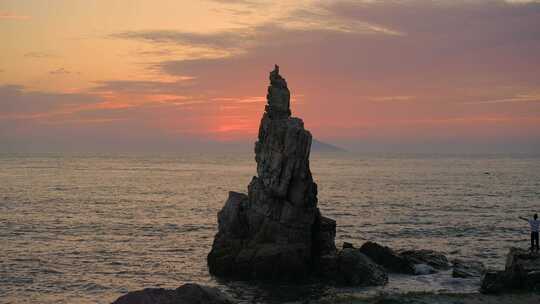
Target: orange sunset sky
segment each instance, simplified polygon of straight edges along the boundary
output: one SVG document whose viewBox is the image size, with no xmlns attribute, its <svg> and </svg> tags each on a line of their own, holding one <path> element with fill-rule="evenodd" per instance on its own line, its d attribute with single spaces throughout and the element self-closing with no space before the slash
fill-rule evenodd
<svg viewBox="0 0 540 304">
<path fill-rule="evenodd" d="M 293 115 L 301 117 L 314 137 L 356 151 L 476 152 L 485 151 L 540 152 L 540 1 L 471 1 L 257 1 L 253 0 L 217 1 L 92 1 L 72 0 L 42 1 L 0 0 L 0 152 L 63 151 L 129 151 L 145 150 L 168 151 L 205 149 L 221 145 L 229 147 L 254 142 L 264 107 L 268 73 L 277 62 L 291 89 Z"/>
</svg>

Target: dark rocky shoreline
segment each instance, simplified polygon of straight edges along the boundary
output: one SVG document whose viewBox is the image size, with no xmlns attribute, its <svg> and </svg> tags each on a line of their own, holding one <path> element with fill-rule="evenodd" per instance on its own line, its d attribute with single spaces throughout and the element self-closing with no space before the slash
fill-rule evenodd
<svg viewBox="0 0 540 304">
<path fill-rule="evenodd" d="M 478 293 L 432 293 L 426 292 L 386 293 L 384 289 L 376 294 L 357 295 L 348 293 L 325 296 L 318 300 L 300 300 L 290 303 L 309 303 L 316 304 L 339 303 L 408 303 L 412 304 L 431 303 L 461 303 L 465 304 L 488 303 L 502 304 L 513 303 L 539 303 L 540 295 L 540 282 L 537 269 L 540 265 L 540 256 L 529 253 L 526 249 L 510 248 L 507 258 L 507 267 L 502 271 L 484 270 L 480 263 L 473 261 L 454 260 L 450 262 L 443 254 L 428 250 L 393 250 L 373 242 L 366 242 L 359 249 L 350 244 L 346 244 L 344 249 L 339 252 L 346 255 L 345 259 L 350 263 L 350 269 L 340 269 L 342 277 L 347 277 L 352 281 L 357 280 L 378 279 L 386 283 L 388 279 L 387 272 L 415 276 L 422 276 L 426 274 L 409 272 L 417 265 L 433 265 L 433 271 L 451 272 L 452 277 L 460 278 L 467 277 L 475 277 L 480 281 L 482 286 Z M 175 303 L 190 304 L 208 303 L 213 304 L 231 304 L 237 302 L 217 289 L 196 284 L 186 284 L 176 289 L 149 288 L 129 293 L 117 299 L 113 304 L 171 304 Z M 376 270 L 358 268 L 354 256 L 362 251 L 367 252 L 363 259 L 372 259 L 368 256 L 374 256 L 379 264 L 370 260 L 369 265 L 375 264 Z M 327 281 L 341 286 L 350 284 L 345 284 L 341 281 Z M 375 281 L 373 285 L 378 285 L 382 282 Z M 413 264 L 421 261 L 423 264 Z M 364 261 L 359 265 L 365 265 Z"/>
</svg>

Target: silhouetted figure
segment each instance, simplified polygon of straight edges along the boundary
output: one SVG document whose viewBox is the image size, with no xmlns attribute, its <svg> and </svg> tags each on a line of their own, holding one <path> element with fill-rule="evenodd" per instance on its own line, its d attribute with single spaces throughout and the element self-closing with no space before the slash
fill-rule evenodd
<svg viewBox="0 0 540 304">
<path fill-rule="evenodd" d="M 540 220 L 538 220 L 538 215 L 534 213 L 533 219 L 528 219 L 524 217 L 519 217 L 519 218 L 528 222 L 530 226 L 531 232 L 531 248 L 530 246 L 531 253 L 535 248 L 537 253 L 540 249 L 539 244 L 539 234 Z"/>
</svg>

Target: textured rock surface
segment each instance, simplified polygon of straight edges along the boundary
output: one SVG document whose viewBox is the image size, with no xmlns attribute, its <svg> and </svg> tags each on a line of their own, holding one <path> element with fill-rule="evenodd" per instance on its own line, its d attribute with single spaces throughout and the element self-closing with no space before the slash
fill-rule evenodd
<svg viewBox="0 0 540 304">
<path fill-rule="evenodd" d="M 330 254 L 322 257 L 321 266 L 321 275 L 328 280 L 340 285 L 355 286 L 362 286 L 383 285 L 388 282 L 388 276 L 384 268 L 372 261 L 369 257 L 362 253 L 359 249 L 347 247 L 341 250 L 336 254 Z"/>
<path fill-rule="evenodd" d="M 469 261 L 458 259 L 453 259 L 452 262 L 452 276 L 455 277 L 461 278 L 474 277 L 478 277 L 482 276 L 485 271 L 485 268 L 482 262 L 476 261 Z"/>
<path fill-rule="evenodd" d="M 215 288 L 208 287 L 195 284 L 185 284 L 174 290 L 170 289 L 156 288 L 148 288 L 141 290 L 127 293 L 127 294 L 120 297 L 111 304 L 231 304 L 235 302 Z"/>
<path fill-rule="evenodd" d="M 504 271 L 489 271 L 482 277 L 481 291 L 484 293 L 497 293 L 505 291 L 518 290 L 540 290 L 540 255 L 531 253 L 527 250 L 512 247 L 507 255 L 505 269 Z"/>
<path fill-rule="evenodd" d="M 421 249 L 419 250 L 408 250 L 399 252 L 399 255 L 407 260 L 411 263 L 416 265 L 417 264 L 425 264 L 439 270 L 446 270 L 450 268 L 450 264 L 448 260 L 445 255 L 439 252 L 431 250 Z"/>
<path fill-rule="evenodd" d="M 480 292 L 487 294 L 494 294 L 503 292 L 503 291 L 512 289 L 510 285 L 511 280 L 505 271 L 496 271 L 490 270 L 486 271 L 482 278 L 481 283 Z"/>
<path fill-rule="evenodd" d="M 413 274 L 415 273 L 415 265 L 408 260 L 392 250 L 391 248 L 384 246 L 378 244 L 374 242 L 366 242 L 360 247 L 360 251 L 372 259 L 376 263 L 385 267 L 389 271 L 398 273 Z"/>
<path fill-rule="evenodd" d="M 290 117 L 290 93 L 285 79 L 280 76 L 278 66 L 270 74 L 270 85 L 268 89 L 266 109 L 260 124 L 258 138 L 255 147 L 255 158 L 257 165 L 257 176 L 253 178 L 248 187 L 248 195 L 231 192 L 223 208 L 218 215 L 219 226 L 211 251 L 208 256 L 208 265 L 211 273 L 220 276 L 232 276 L 247 279 L 299 279 L 308 276 L 322 255 L 335 253 L 335 221 L 322 216 L 317 207 L 317 186 L 313 180 L 309 165 L 309 159 L 312 137 L 309 131 L 305 130 L 302 119 Z"/>
<path fill-rule="evenodd" d="M 414 267 L 414 275 L 427 275 L 437 273 L 437 270 L 431 266 L 427 264 L 415 264 Z"/>
</svg>

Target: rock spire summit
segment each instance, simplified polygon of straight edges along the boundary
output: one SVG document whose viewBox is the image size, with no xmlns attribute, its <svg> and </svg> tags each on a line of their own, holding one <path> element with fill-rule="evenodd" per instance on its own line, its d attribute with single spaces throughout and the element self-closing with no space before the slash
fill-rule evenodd
<svg viewBox="0 0 540 304">
<path fill-rule="evenodd" d="M 269 78 L 270 82 L 270 86 L 268 87 L 266 112 L 273 118 L 286 118 L 291 116 L 290 105 L 290 93 L 286 81 L 279 73 L 279 66 L 275 64 L 274 70 L 270 72 Z"/>
</svg>

